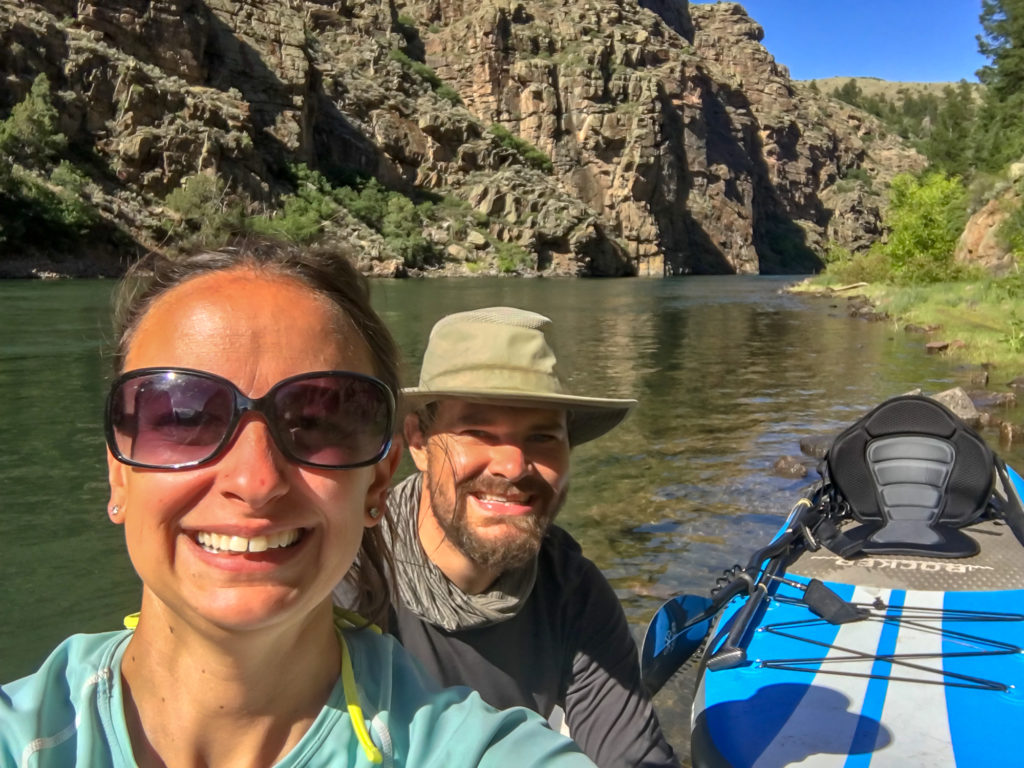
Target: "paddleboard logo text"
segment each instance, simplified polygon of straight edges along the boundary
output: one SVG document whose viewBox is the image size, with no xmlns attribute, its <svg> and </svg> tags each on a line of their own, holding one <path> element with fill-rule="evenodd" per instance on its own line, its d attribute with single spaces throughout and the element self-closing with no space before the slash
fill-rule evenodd
<svg viewBox="0 0 1024 768">
<path fill-rule="evenodd" d="M 867 557 L 855 560 L 847 560 L 840 557 L 824 556 L 813 556 L 814 560 L 827 560 L 838 567 L 843 567 L 873 569 L 885 569 L 903 571 L 939 572 L 957 574 L 971 573 L 986 570 L 995 570 L 992 566 L 965 563 L 925 561 L 895 558 Z"/>
</svg>

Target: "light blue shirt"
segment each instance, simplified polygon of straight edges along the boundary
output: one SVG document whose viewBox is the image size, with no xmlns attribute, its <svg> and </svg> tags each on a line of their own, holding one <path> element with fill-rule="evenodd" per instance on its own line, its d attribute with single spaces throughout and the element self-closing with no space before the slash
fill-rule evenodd
<svg viewBox="0 0 1024 768">
<path fill-rule="evenodd" d="M 477 693 L 465 688 L 440 689 L 392 637 L 367 630 L 345 632 L 360 700 L 370 737 L 384 755 L 383 767 L 454 768 L 461 766 L 546 766 L 565 768 L 593 766 L 574 743 L 548 729 L 541 717 L 521 707 L 497 712 L 482 701 Z M 130 630 L 100 634 L 72 636 L 59 645 L 35 674 L 0 687 L 0 766 L 75 767 L 135 766 L 125 719 L 120 664 L 131 634 Z M 311 728 L 277 766 L 290 768 L 321 766 L 372 767 L 353 730 L 340 678 Z"/>
</svg>

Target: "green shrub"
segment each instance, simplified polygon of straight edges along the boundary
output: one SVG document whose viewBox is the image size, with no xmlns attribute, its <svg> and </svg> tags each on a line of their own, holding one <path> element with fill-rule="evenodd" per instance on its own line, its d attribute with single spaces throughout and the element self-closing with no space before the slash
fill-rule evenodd
<svg viewBox="0 0 1024 768">
<path fill-rule="evenodd" d="M 1017 354 L 1024 353 L 1024 318 L 1022 318 L 1016 309 L 1011 309 L 1006 320 L 1009 329 L 1002 335 L 1001 339 L 1009 348 L 1012 352 Z"/>
<path fill-rule="evenodd" d="M 296 189 L 294 193 L 282 196 L 280 208 L 270 216 L 250 217 L 245 224 L 250 230 L 283 238 L 299 243 L 307 243 L 316 240 L 322 233 L 326 223 L 340 215 L 343 206 L 342 189 L 334 187 L 326 177 L 301 163 L 291 167 Z"/>
<path fill-rule="evenodd" d="M 314 241 L 322 232 L 324 223 L 337 213 L 338 206 L 330 208 L 307 199 L 301 195 L 288 195 L 282 201 L 282 207 L 271 216 L 259 216 L 247 218 L 247 228 L 255 232 L 289 240 L 298 243 L 308 243 Z"/>
<path fill-rule="evenodd" d="M 949 177 L 940 173 L 933 173 L 918 179 L 908 174 L 897 175 L 892 181 L 890 205 L 885 218 L 890 234 L 887 242 L 881 247 L 890 262 L 891 278 L 894 282 L 907 284 L 939 282 L 958 279 L 963 276 L 963 270 L 953 259 L 954 249 L 967 220 L 966 192 L 958 177 Z"/>
<path fill-rule="evenodd" d="M 87 178 L 68 161 L 54 162 L 67 145 L 66 137 L 57 130 L 58 113 L 51 100 L 48 79 L 40 74 L 34 81 L 26 98 L 14 106 L 8 118 L 0 122 L 0 241 L 8 252 L 16 252 L 16 245 L 41 245 L 51 249 L 60 244 L 77 241 L 100 220 L 86 193 Z"/>
<path fill-rule="evenodd" d="M 1017 302 L 1024 299 L 1024 273 L 1018 272 L 999 278 L 995 279 L 990 282 L 990 294 L 998 300 L 1010 302 Z"/>
<path fill-rule="evenodd" d="M 396 48 L 389 51 L 390 58 L 400 64 L 406 69 L 410 71 L 426 82 L 435 90 L 442 86 L 442 82 L 433 69 L 421 62 L 410 57 L 402 50 Z"/>
<path fill-rule="evenodd" d="M 218 176 L 204 173 L 199 173 L 184 179 L 179 187 L 171 191 L 164 199 L 164 206 L 176 212 L 186 219 L 197 219 L 205 215 L 210 208 L 218 206 L 225 190 L 225 184 Z"/>
<path fill-rule="evenodd" d="M 827 245 L 822 257 L 824 264 L 829 268 L 833 265 L 841 265 L 849 262 L 853 257 L 851 252 L 834 241 L 830 241 Z"/>
<path fill-rule="evenodd" d="M 428 220 L 432 207 L 429 203 L 417 206 L 408 198 L 398 193 L 391 192 L 387 201 L 385 212 L 378 229 L 391 249 L 401 257 L 405 266 L 412 268 L 423 268 L 439 262 L 440 258 L 433 244 L 422 235 L 423 224 Z"/>
<path fill-rule="evenodd" d="M 1010 184 L 1004 172 L 996 173 L 977 171 L 973 175 L 967 188 L 968 192 L 967 201 L 968 210 L 973 212 L 978 210 L 995 197 L 1009 188 Z"/>
<path fill-rule="evenodd" d="M 463 103 L 461 98 L 457 91 L 448 84 L 443 84 L 435 90 L 437 96 L 448 101 L 452 104 L 456 106 L 462 105 Z"/>
<path fill-rule="evenodd" d="M 853 181 L 860 181 L 869 184 L 871 183 L 872 179 L 867 170 L 861 167 L 852 167 L 845 169 L 841 176 L 842 179 L 847 179 Z"/>
<path fill-rule="evenodd" d="M 44 163 L 52 160 L 67 147 L 66 137 L 57 130 L 58 112 L 52 103 L 48 78 L 41 74 L 36 77 L 26 98 L 14 106 L 9 117 L 0 124 L 0 155 L 8 155 L 18 160 Z"/>
<path fill-rule="evenodd" d="M 216 247 L 244 228 L 243 205 L 228 193 L 224 180 L 214 174 L 200 173 L 184 179 L 179 187 L 168 194 L 164 200 L 165 207 L 179 214 L 179 221 L 166 221 L 167 230 L 178 240 L 178 246 L 184 249 L 202 246 Z"/>
<path fill-rule="evenodd" d="M 537 148 L 528 142 L 516 136 L 499 124 L 492 124 L 488 130 L 498 139 L 501 146 L 513 150 L 518 153 L 527 164 L 536 169 L 549 174 L 553 172 L 554 168 L 551 159 Z"/>
<path fill-rule="evenodd" d="M 68 167 L 58 166 L 48 179 L 42 179 L 21 169 L 8 169 L 0 179 L 0 244 L 8 246 L 0 250 L 14 254 L 17 250 L 14 245 L 38 245 L 49 248 L 77 243 L 99 220 L 98 213 L 83 194 L 84 178 Z M 65 181 L 69 187 L 61 186 Z"/>
<path fill-rule="evenodd" d="M 1007 211 L 1007 215 L 1000 224 L 996 233 L 999 241 L 1012 251 L 1019 261 L 1024 254 L 1024 205 L 1020 205 L 1020 190 L 1024 183 L 1018 183 L 1018 191 L 1017 202 L 1007 204 L 1012 206 Z"/>
<path fill-rule="evenodd" d="M 459 105 L 463 103 L 457 91 L 451 86 L 443 82 L 433 69 L 421 62 L 412 58 L 400 49 L 391 49 L 389 54 L 391 59 L 402 65 L 404 69 L 412 73 L 424 81 L 428 83 L 437 96 L 448 101 L 454 105 Z"/>
<path fill-rule="evenodd" d="M 55 221 L 79 233 L 84 233 L 99 220 L 98 213 L 88 200 L 85 193 L 87 178 L 69 162 L 63 159 L 50 174 L 49 180 L 54 192 L 57 204 Z"/>
<path fill-rule="evenodd" d="M 407 267 L 419 269 L 440 264 L 443 258 L 437 247 L 422 235 L 425 225 L 433 218 L 433 206 L 429 203 L 416 204 L 402 193 L 386 189 L 374 177 L 353 186 L 340 187 L 336 191 L 336 198 L 350 213 L 369 227 L 381 234 L 389 248 L 401 258 Z"/>
<path fill-rule="evenodd" d="M 338 191 L 339 202 L 354 216 L 368 226 L 379 231 L 388 209 L 388 200 L 391 193 L 373 177 L 366 181 L 353 186 L 340 187 Z"/>
<path fill-rule="evenodd" d="M 434 244 L 422 236 L 423 229 L 433 216 L 433 206 L 429 203 L 416 204 L 400 192 L 386 189 L 376 179 L 358 180 L 347 186 L 335 186 L 321 173 L 301 164 L 291 167 L 296 191 L 282 196 L 278 209 L 263 215 L 243 217 L 241 202 L 227 192 L 225 183 L 219 177 L 203 174 L 190 177 L 165 198 L 165 205 L 180 214 L 181 224 L 167 224 L 186 244 L 221 242 L 234 232 L 245 230 L 287 239 L 299 243 L 309 243 L 319 238 L 330 223 L 342 216 L 344 210 L 381 235 L 388 247 L 410 267 L 421 268 L 441 263 L 441 255 Z"/>
<path fill-rule="evenodd" d="M 853 283 L 860 282 L 879 283 L 888 281 L 890 269 L 889 259 L 878 243 L 877 244 L 870 249 L 852 254 L 846 252 L 846 258 L 838 258 L 827 266 L 827 273 L 843 283 Z"/>
<path fill-rule="evenodd" d="M 502 241 L 497 241 L 492 244 L 496 252 L 496 262 L 499 272 L 503 274 L 511 274 L 535 267 L 532 255 L 521 247 L 515 244 Z"/>
</svg>

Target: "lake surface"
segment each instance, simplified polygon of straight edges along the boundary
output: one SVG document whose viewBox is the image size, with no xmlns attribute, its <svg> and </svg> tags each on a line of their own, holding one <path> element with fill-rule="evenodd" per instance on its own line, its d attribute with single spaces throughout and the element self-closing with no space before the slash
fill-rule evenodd
<svg viewBox="0 0 1024 768">
<path fill-rule="evenodd" d="M 636 397 L 641 403 L 622 427 L 574 451 L 572 492 L 560 519 L 612 581 L 638 636 L 661 601 L 681 591 L 706 593 L 721 570 L 745 559 L 780 523 L 808 481 L 775 477 L 771 466 L 780 455 L 798 455 L 801 436 L 834 434 L 882 399 L 920 386 L 927 394 L 968 382 L 969 372 L 923 352 L 923 340 L 883 324 L 851 319 L 840 302 L 780 293 L 793 278 L 703 277 L 668 280 L 458 279 L 374 282 L 375 304 L 389 322 L 408 360 L 407 380 L 413 381 L 431 324 L 447 312 L 504 303 L 542 312 L 555 320 L 555 337 L 574 390 L 582 394 Z M 0 681 L 27 674 L 69 633 L 119 628 L 122 616 L 137 609 L 140 588 L 124 550 L 121 529 L 110 524 L 106 514 L 107 488 L 101 414 L 110 365 L 107 353 L 110 281 L 12 282 L 0 282 L 0 507 L 3 517 L 0 557 L 3 621 L 0 625 Z M 671 742 L 686 755 L 689 685 L 680 676 L 655 700 Z M 1012 465 L 1024 467 L 1024 451 L 999 451 Z M 1023 372 L 995 372 L 993 382 L 1005 381 Z"/>
</svg>

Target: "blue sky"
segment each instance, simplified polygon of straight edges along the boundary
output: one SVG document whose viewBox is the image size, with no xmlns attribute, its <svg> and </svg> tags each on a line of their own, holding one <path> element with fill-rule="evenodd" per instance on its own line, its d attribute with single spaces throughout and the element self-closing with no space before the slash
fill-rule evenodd
<svg viewBox="0 0 1024 768">
<path fill-rule="evenodd" d="M 988 61 L 977 52 L 976 36 L 981 32 L 979 17 L 982 0 L 740 0 L 741 5 L 765 30 L 764 45 L 778 62 L 787 66 L 793 79 L 804 80 L 837 76 L 860 76 L 907 82 L 955 82 L 962 78 L 975 83 L 975 71 Z"/>
</svg>

